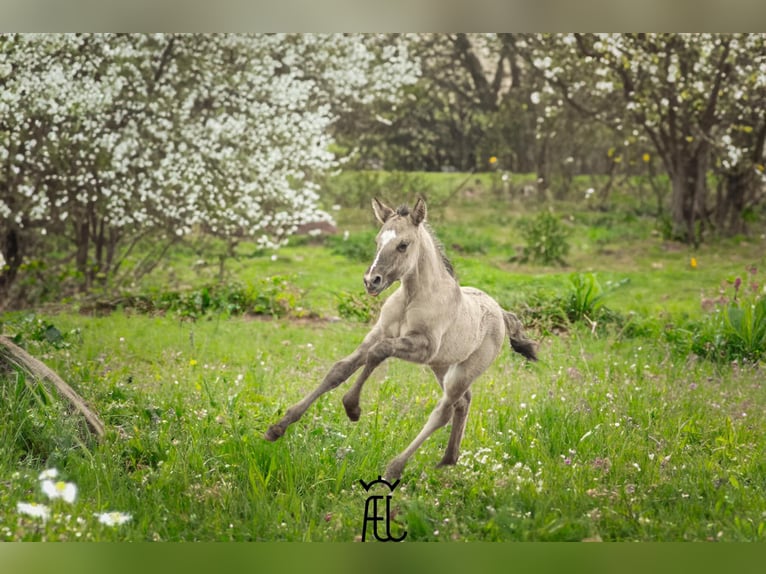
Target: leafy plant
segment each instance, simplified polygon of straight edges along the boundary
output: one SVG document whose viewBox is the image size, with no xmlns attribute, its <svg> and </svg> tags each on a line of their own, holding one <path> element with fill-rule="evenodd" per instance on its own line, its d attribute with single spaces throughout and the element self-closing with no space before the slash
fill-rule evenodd
<svg viewBox="0 0 766 574">
<path fill-rule="evenodd" d="M 375 238 L 377 232 L 371 230 L 345 235 L 341 235 L 327 236 L 326 243 L 333 254 L 342 256 L 352 261 L 364 263 L 372 261 L 375 251 Z"/>
<path fill-rule="evenodd" d="M 261 279 L 254 283 L 242 284 L 237 282 L 206 285 L 193 289 L 184 291 L 172 290 L 134 295 L 125 295 L 113 301 L 99 300 L 83 305 L 80 309 L 97 312 L 110 312 L 117 308 L 128 309 L 141 313 L 174 313 L 186 319 L 197 319 L 211 313 L 221 313 L 232 316 L 245 314 L 281 317 L 291 314 L 301 314 L 304 310 L 298 305 L 301 295 L 298 289 L 283 276 L 274 276 Z"/>
<path fill-rule="evenodd" d="M 26 348 L 32 345 L 37 347 L 61 349 L 70 347 L 72 333 L 64 333 L 52 323 L 46 320 L 39 318 L 34 314 L 28 314 L 0 323 L 0 333 L 6 330 L 11 332 L 10 338 L 16 344 Z M 6 324 L 10 329 L 4 329 Z"/>
<path fill-rule="evenodd" d="M 366 323 L 371 321 L 377 316 L 381 306 L 378 300 L 371 297 L 360 297 L 353 293 L 345 291 L 336 294 L 338 314 L 345 319 Z"/>
<path fill-rule="evenodd" d="M 703 307 L 713 310 L 694 330 L 692 338 L 692 350 L 699 355 L 718 360 L 741 360 L 757 362 L 766 354 L 766 295 L 755 278 L 757 270 L 754 266 L 747 271 L 751 276 L 750 285 L 744 288 L 742 279 L 738 276 L 732 283 L 734 294 L 730 300 L 723 290 L 717 299 L 703 299 Z"/>
<path fill-rule="evenodd" d="M 574 322 L 583 320 L 586 317 L 593 320 L 603 306 L 604 291 L 593 273 L 574 273 L 569 278 L 572 288 L 565 302 L 565 310 L 570 320 Z"/>
<path fill-rule="evenodd" d="M 524 218 L 519 223 L 522 235 L 526 243 L 518 260 L 523 263 L 530 262 L 546 265 L 556 264 L 565 265 L 565 256 L 569 253 L 570 247 L 568 240 L 570 232 L 562 226 L 560 219 L 547 211 L 543 211 L 532 219 Z"/>
<path fill-rule="evenodd" d="M 603 287 L 594 274 L 590 273 L 576 273 L 569 276 L 569 280 L 572 287 L 564 302 L 564 308 L 570 321 L 575 322 L 581 321 L 586 318 L 590 320 L 615 318 L 616 313 L 604 306 L 604 298 L 611 292 L 629 282 L 627 277 L 616 282 L 608 281 Z"/>
</svg>

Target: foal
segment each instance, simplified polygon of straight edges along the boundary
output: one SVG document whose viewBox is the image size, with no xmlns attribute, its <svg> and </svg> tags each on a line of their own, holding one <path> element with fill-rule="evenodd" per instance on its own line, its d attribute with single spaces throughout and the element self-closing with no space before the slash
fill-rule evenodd
<svg viewBox="0 0 766 574">
<path fill-rule="evenodd" d="M 457 462 L 471 399 L 470 387 L 473 381 L 490 366 L 501 350 L 503 340 L 508 337 L 513 350 L 532 360 L 536 360 L 536 345 L 524 336 L 521 323 L 514 314 L 504 311 L 494 299 L 478 289 L 460 286 L 454 276 L 453 270 L 425 223 L 426 203 L 419 198 L 411 212 L 405 205 L 395 211 L 375 198 L 372 205 L 376 218 L 383 225 L 377 237 L 377 253 L 364 278 L 365 290 L 375 297 L 398 279 L 402 285 L 385 301 L 376 324 L 353 353 L 334 364 L 320 385 L 288 410 L 282 419 L 267 430 L 264 439 L 274 441 L 281 437 L 289 425 L 297 421 L 318 397 L 341 384 L 360 368 L 364 368 L 353 386 L 342 399 L 349 420 L 358 421 L 361 412 L 359 402 L 362 387 L 375 368 L 390 356 L 430 366 L 444 393 L 422 430 L 402 453 L 394 458 L 387 467 L 386 478 L 393 480 L 399 478 L 408 459 L 434 431 L 452 421 L 451 433 L 445 453 L 438 466 L 451 465 Z"/>
</svg>

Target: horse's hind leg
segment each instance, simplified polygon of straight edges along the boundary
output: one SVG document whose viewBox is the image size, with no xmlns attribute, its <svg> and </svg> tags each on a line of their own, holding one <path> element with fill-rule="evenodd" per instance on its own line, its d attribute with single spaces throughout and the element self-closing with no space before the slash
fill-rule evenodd
<svg viewBox="0 0 766 574">
<path fill-rule="evenodd" d="M 452 425 L 450 437 L 444 456 L 437 466 L 456 465 L 459 455 L 459 449 L 464 433 L 471 401 L 471 392 L 469 388 L 458 401 L 454 405 L 454 413 L 452 419 Z"/>
<path fill-rule="evenodd" d="M 392 480 L 400 477 L 406 463 L 412 455 L 433 432 L 447 424 L 454 415 L 456 403 L 462 399 L 475 377 L 470 371 L 465 369 L 464 363 L 451 366 L 444 378 L 443 385 L 443 395 L 430 415 L 425 425 L 421 431 L 405 450 L 390 462 L 386 471 L 386 478 Z"/>
</svg>

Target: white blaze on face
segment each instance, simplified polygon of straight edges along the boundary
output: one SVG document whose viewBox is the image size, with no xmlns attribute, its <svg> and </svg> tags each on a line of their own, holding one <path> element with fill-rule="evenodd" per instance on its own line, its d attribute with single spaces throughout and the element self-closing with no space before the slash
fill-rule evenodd
<svg viewBox="0 0 766 574">
<path fill-rule="evenodd" d="M 396 237 L 396 232 L 393 230 L 386 230 L 381 234 L 380 241 L 380 246 L 375 258 L 369 270 L 370 274 L 377 264 L 381 253 L 385 246 L 392 240 Z"/>
</svg>

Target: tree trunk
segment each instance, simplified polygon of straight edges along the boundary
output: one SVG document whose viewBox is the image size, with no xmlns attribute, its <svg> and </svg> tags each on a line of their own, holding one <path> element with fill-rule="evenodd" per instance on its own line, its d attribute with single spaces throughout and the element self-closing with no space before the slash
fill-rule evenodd
<svg viewBox="0 0 766 574">
<path fill-rule="evenodd" d="M 678 155 L 683 156 L 674 161 L 671 176 L 672 191 L 671 196 L 671 208 L 672 228 L 674 237 L 698 247 L 701 239 L 699 226 L 703 225 L 706 217 L 707 187 L 706 177 L 709 157 L 707 145 L 702 143 L 691 156 L 686 156 L 679 150 Z"/>
<path fill-rule="evenodd" d="M 75 224 L 76 232 L 76 267 L 78 272 L 82 278 L 82 283 L 81 287 L 82 291 L 87 291 L 89 287 L 89 278 L 88 261 L 90 234 L 89 224 L 86 217 L 85 220 Z"/>
<path fill-rule="evenodd" d="M 536 169 L 537 179 L 536 183 L 538 195 L 538 199 L 542 204 L 550 199 L 549 188 L 549 176 L 550 172 L 549 161 L 549 137 L 546 135 L 538 141 L 538 152 L 536 160 Z"/>
<path fill-rule="evenodd" d="M 739 170 L 724 173 L 718 200 L 715 207 L 715 220 L 721 232 L 728 235 L 743 234 L 747 232 L 746 225 L 743 216 L 746 206 L 746 201 L 750 186 L 754 183 L 751 174 Z"/>
<path fill-rule="evenodd" d="M 23 259 L 23 254 L 18 230 L 14 228 L 9 228 L 4 235 L 2 245 L 2 253 L 5 260 L 5 269 L 0 274 L 0 293 L 4 298 L 9 292 L 10 287 L 14 281 Z"/>
</svg>

